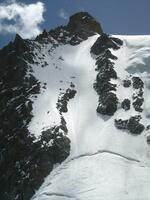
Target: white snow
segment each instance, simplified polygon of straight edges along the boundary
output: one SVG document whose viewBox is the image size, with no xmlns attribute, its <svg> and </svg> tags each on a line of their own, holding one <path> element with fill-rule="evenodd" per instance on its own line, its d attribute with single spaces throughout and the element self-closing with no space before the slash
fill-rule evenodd
<svg viewBox="0 0 150 200">
<path fill-rule="evenodd" d="M 103 116 L 96 113 L 96 109 L 98 104 L 98 96 L 92 87 L 97 73 L 95 70 L 95 61 L 90 54 L 90 49 L 99 35 L 96 35 L 76 46 L 72 46 L 68 45 L 60 46 L 49 55 L 48 52 L 49 46 L 42 47 L 42 51 L 48 64 L 44 69 L 39 66 L 34 66 L 34 72 L 39 81 L 47 83 L 47 89 L 42 92 L 34 103 L 34 107 L 33 111 L 34 117 L 28 129 L 38 137 L 42 129 L 49 127 L 54 123 L 60 124 L 60 117 L 56 107 L 60 87 L 64 90 L 68 88 L 72 81 L 77 91 L 75 98 L 70 101 L 68 105 L 68 112 L 63 115 L 66 121 L 69 132 L 69 137 L 71 141 L 71 151 L 70 155 L 62 164 L 55 168 L 49 176 L 45 180 L 43 184 L 32 199 L 35 200 L 69 200 L 67 199 L 77 200 L 150 200 L 150 148 L 146 141 L 146 131 L 140 135 L 134 136 L 125 131 L 119 130 L 114 126 L 114 119 L 119 118 L 125 119 L 138 114 L 131 105 L 130 111 L 124 111 L 120 106 L 116 113 L 111 117 Z M 117 96 L 121 102 L 125 98 L 132 99 L 132 95 L 134 91 L 133 87 L 127 88 L 122 87 L 122 80 L 131 75 L 135 75 L 141 77 L 145 84 L 144 93 L 144 110 L 142 116 L 144 125 L 148 125 L 150 116 L 150 102 L 149 98 L 150 94 L 150 36 L 115 36 L 122 39 L 124 44 L 118 51 L 110 51 L 119 58 L 115 62 L 115 67 L 118 77 L 117 81 L 111 80 L 117 84 Z M 63 59 L 59 59 L 60 55 Z M 50 111 L 49 115 L 46 111 Z"/>
<path fill-rule="evenodd" d="M 66 200 L 70 199 L 77 200 L 89 200 L 93 199 L 100 200 L 98 199 L 105 200 L 149 200 L 150 198 L 149 188 L 150 184 L 150 178 L 149 167 L 142 167 L 137 163 L 133 161 L 129 161 L 111 154 L 97 154 L 90 157 L 88 156 L 83 157 L 64 163 L 59 167 L 55 169 L 49 177 L 48 177 L 43 185 L 36 195 L 38 196 L 33 199 L 44 200 L 56 200 L 61 199 Z"/>
</svg>

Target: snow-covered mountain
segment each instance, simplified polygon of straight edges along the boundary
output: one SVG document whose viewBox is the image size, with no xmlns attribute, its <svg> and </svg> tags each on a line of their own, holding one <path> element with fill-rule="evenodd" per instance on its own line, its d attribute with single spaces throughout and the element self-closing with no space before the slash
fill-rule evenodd
<svg viewBox="0 0 150 200">
<path fill-rule="evenodd" d="M 34 40 L 24 40 L 17 34 L 14 42 L 0 50 L 0 70 L 1 106 L 0 119 L 2 123 L 0 130 L 0 170 L 1 174 L 0 181 L 0 198 L 6 200 L 50 200 L 150 200 L 150 194 L 150 102 L 149 98 L 150 92 L 150 36 L 132 36 L 110 35 L 104 33 L 99 23 L 85 11 L 71 16 L 68 25 L 59 27 L 49 32 L 45 31 Z"/>
</svg>

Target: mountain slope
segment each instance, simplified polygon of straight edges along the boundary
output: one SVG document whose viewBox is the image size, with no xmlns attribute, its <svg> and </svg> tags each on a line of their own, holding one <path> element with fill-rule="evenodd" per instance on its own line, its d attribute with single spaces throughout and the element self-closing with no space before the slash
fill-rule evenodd
<svg viewBox="0 0 150 200">
<path fill-rule="evenodd" d="M 72 50 L 70 54 L 72 54 L 70 66 L 75 74 L 76 78 L 74 82 L 77 93 L 73 100 L 68 103 L 68 111 L 64 116 L 69 128 L 69 137 L 71 140 L 71 153 L 69 157 L 49 175 L 33 199 L 38 199 L 42 200 L 49 199 L 84 199 L 111 199 L 121 199 L 132 200 L 130 199 L 148 200 L 150 196 L 149 188 L 150 184 L 150 174 L 149 170 L 150 164 L 149 159 L 150 153 L 147 139 L 149 132 L 146 127 L 149 125 L 149 104 L 148 100 L 149 88 L 149 67 L 147 64 L 149 60 L 150 42 L 150 36 L 113 36 L 123 40 L 123 45 L 117 50 L 110 49 L 113 55 L 118 58 L 114 61 L 114 69 L 117 74 L 117 79 L 110 79 L 111 83 L 116 84 L 116 94 L 118 101 L 117 111 L 111 116 L 98 114 L 96 110 L 98 103 L 98 97 L 92 86 L 96 77 L 96 68 L 94 55 L 90 56 L 90 49 L 98 37 L 98 34 L 81 43 L 77 49 L 76 53 Z M 133 130 L 128 126 L 122 130 L 120 127 L 115 126 L 115 120 L 127 120 L 138 115 L 142 117 L 141 122 L 145 127 L 144 131 L 140 132 Z M 143 93 L 144 101 L 142 106 L 142 110 L 135 111 L 133 94 L 138 93 L 140 84 L 135 84 L 133 77 L 139 77 L 144 85 Z M 125 98 L 130 100 L 130 109 L 124 109 L 121 104 Z M 125 86 L 125 80 L 131 80 L 131 85 Z M 67 60 L 63 54 L 65 66 L 67 66 Z M 133 121 L 133 126 L 136 126 Z M 82 70 L 77 73 L 79 69 Z"/>
<path fill-rule="evenodd" d="M 62 83 L 60 70 L 60 66 L 56 66 L 63 60 L 59 52 L 65 45 L 74 46 L 79 44 L 90 36 L 95 35 L 95 32 L 102 33 L 101 25 L 91 16 L 87 12 L 82 12 L 71 16 L 68 25 L 59 27 L 49 32 L 45 30 L 33 40 L 25 40 L 17 34 L 14 42 L 10 42 L 7 46 L 0 50 L 0 100 L 0 106 L 1 110 L 0 115 L 0 170 L 1 174 L 0 181 L 0 197 L 7 200 L 11 199 L 28 200 L 40 186 L 46 177 L 51 171 L 56 163 L 61 163 L 70 153 L 70 140 L 68 137 L 68 128 L 63 113 L 67 111 L 68 102 L 73 99 L 77 91 L 73 88 L 75 87 L 71 80 L 75 78 L 72 72 L 72 78 L 67 77 L 70 73 L 65 70 L 64 77 L 62 77 L 67 79 Z M 62 85 L 62 89 L 57 87 Z"/>
<path fill-rule="evenodd" d="M 150 36 L 129 36 L 109 35 L 104 33 L 99 23 L 85 11 L 72 16 L 67 26 L 62 26 L 48 32 L 44 30 L 35 40 L 24 40 L 17 34 L 14 42 L 0 50 L 1 90 L 1 108 L 0 119 L 3 123 L 0 128 L 1 148 L 0 170 L 2 175 L 0 179 L 0 194 L 3 199 L 26 200 L 30 199 L 37 200 L 63 200 L 72 199 L 89 200 L 93 199 L 110 200 L 114 199 L 123 200 L 150 200 L 149 188 L 150 184 L 150 152 L 149 148 L 150 142 L 150 108 L 149 96 L 150 88 L 149 74 L 150 48 Z"/>
</svg>

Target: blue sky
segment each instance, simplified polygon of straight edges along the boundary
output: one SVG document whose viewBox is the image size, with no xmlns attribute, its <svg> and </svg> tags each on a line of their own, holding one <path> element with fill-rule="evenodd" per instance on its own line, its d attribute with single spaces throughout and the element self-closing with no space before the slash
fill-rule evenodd
<svg viewBox="0 0 150 200">
<path fill-rule="evenodd" d="M 15 30 L 19 33 L 24 37 L 30 36 L 34 36 L 44 28 L 48 30 L 57 26 L 67 24 L 69 16 L 79 11 L 87 11 L 93 16 L 100 22 L 103 28 L 104 32 L 115 34 L 150 34 L 150 26 L 149 22 L 150 16 L 150 0 L 41 0 L 42 4 L 38 4 L 39 1 L 35 0 L 0 0 L 0 48 L 6 44 L 11 40 L 13 40 L 15 34 Z M 18 12 L 14 17 L 10 19 L 8 15 L 10 14 L 7 7 L 7 16 L 2 15 L 2 11 L 6 9 L 7 6 L 13 4 L 19 4 L 24 8 L 28 8 L 32 4 L 36 6 L 33 9 L 34 16 L 30 16 L 28 11 L 21 15 L 27 17 L 27 21 L 23 22 L 18 21 Z M 13 27 L 16 23 L 20 23 L 16 29 Z M 31 20 L 35 21 L 35 24 L 30 24 Z M 10 31 L 10 26 L 5 25 L 12 25 Z M 31 7 L 30 12 L 32 12 L 32 8 Z M 39 21 L 36 22 L 37 17 Z M 42 15 L 39 17 L 40 13 Z M 28 23 L 30 25 L 28 28 Z"/>
</svg>

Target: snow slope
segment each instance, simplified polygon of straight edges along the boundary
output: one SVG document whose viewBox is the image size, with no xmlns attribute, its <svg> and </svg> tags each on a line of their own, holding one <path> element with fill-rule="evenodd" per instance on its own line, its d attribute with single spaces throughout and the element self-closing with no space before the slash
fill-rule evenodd
<svg viewBox="0 0 150 200">
<path fill-rule="evenodd" d="M 114 119 L 121 117 L 125 119 L 139 113 L 131 106 L 130 111 L 125 111 L 120 106 L 114 116 L 110 117 L 99 115 L 96 111 L 98 103 L 98 96 L 93 88 L 93 84 L 96 77 L 95 66 L 95 60 L 91 55 L 89 50 L 99 36 L 97 35 L 87 38 L 89 39 L 76 46 L 65 45 L 57 47 L 52 53 L 49 53 L 50 45 L 42 46 L 41 51 L 37 53 L 45 56 L 44 60 L 49 64 L 45 67 L 37 66 L 33 66 L 35 76 L 39 79 L 42 84 L 46 83 L 46 89 L 34 100 L 33 111 L 34 117 L 29 126 L 30 131 L 39 137 L 42 130 L 60 122 L 60 116 L 56 106 L 60 90 L 66 90 L 72 81 L 75 86 L 77 93 L 73 99 L 69 101 L 68 108 L 68 112 L 63 115 L 66 121 L 69 132 L 69 137 L 71 141 L 71 152 L 69 157 L 60 165 L 54 169 L 32 199 L 35 200 L 66 200 L 70 199 L 77 200 L 150 200 L 150 193 L 149 189 L 150 185 L 150 148 L 146 141 L 147 132 L 145 131 L 140 135 L 134 136 L 125 131 L 119 130 L 114 126 Z M 122 80 L 133 75 L 139 76 L 143 80 L 145 85 L 144 90 L 144 101 L 142 117 L 142 121 L 145 126 L 149 125 L 150 111 L 150 102 L 149 98 L 150 92 L 150 36 L 117 36 L 117 37 L 123 40 L 123 45 L 118 51 L 110 51 L 119 58 L 115 62 L 115 69 L 118 76 L 118 80 L 110 80 L 117 85 L 117 96 L 121 102 L 125 98 L 132 98 L 133 88 L 124 88 L 122 85 Z M 37 62 L 42 61 L 37 58 Z"/>
</svg>

